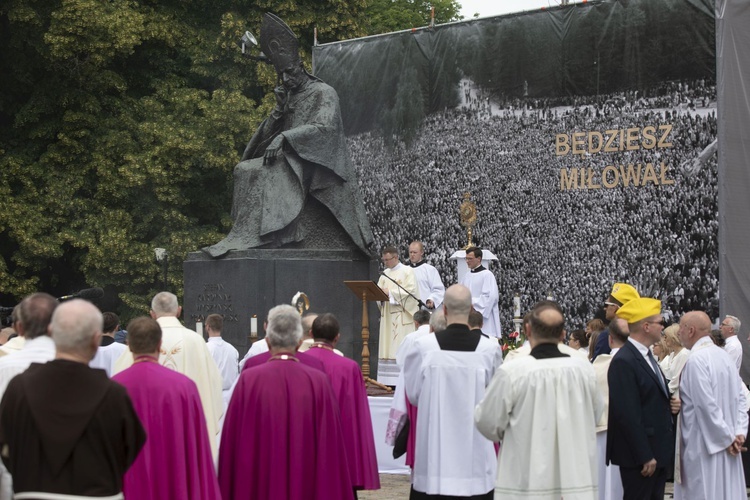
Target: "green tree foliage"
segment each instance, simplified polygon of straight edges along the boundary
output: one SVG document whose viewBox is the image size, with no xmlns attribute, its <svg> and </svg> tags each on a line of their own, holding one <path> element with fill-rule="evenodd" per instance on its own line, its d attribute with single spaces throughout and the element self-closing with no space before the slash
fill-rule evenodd
<svg viewBox="0 0 750 500">
<path fill-rule="evenodd" d="M 171 254 L 169 288 L 181 293 L 182 279 L 181 264 L 187 253 L 219 240 L 230 229 L 231 175 L 245 144 L 274 103 L 270 91 L 277 82 L 273 69 L 242 57 L 236 42 L 247 28 L 258 34 L 262 12 L 271 11 L 283 18 L 297 32 L 309 63 L 315 25 L 322 42 L 364 35 L 364 0 L 253 1 L 101 0 L 5 0 L 0 7 L 0 275 L 0 297 L 8 303 L 36 290 L 62 294 L 87 286 L 111 286 L 122 303 L 117 309 L 125 318 L 148 310 L 149 297 L 160 288 L 160 269 L 154 261 L 153 247 L 166 247 Z"/>
</svg>

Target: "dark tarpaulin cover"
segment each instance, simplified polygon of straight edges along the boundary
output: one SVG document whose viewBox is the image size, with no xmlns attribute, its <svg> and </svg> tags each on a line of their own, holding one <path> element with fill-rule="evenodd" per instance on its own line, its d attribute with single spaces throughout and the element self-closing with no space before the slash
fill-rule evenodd
<svg viewBox="0 0 750 500">
<path fill-rule="evenodd" d="M 747 220 L 750 213 L 750 116 L 750 3 L 745 0 L 717 0 L 715 13 L 717 32 L 716 43 L 719 147 L 719 224 L 720 308 L 722 316 L 726 314 L 737 316 L 744 325 L 750 325 L 750 225 Z M 744 326 L 738 336 L 743 345 L 744 357 L 741 373 L 746 383 L 750 378 L 750 347 L 747 341 L 748 326 Z"/>
</svg>

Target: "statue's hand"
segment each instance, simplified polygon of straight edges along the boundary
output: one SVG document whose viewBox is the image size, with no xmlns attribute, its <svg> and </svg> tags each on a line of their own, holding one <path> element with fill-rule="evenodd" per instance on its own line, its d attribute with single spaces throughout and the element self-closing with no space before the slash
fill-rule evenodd
<svg viewBox="0 0 750 500">
<path fill-rule="evenodd" d="M 287 92 L 286 88 L 282 85 L 275 87 L 274 92 L 276 99 L 277 108 L 282 111 L 287 99 Z"/>
<path fill-rule="evenodd" d="M 273 163 L 283 143 L 283 135 L 279 134 L 274 138 L 266 149 L 264 155 L 264 164 Z"/>
</svg>

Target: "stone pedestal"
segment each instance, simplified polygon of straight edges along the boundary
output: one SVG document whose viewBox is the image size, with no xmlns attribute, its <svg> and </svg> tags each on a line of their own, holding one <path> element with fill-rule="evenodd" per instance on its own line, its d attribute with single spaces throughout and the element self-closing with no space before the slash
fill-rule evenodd
<svg viewBox="0 0 750 500">
<path fill-rule="evenodd" d="M 186 327 L 194 329 L 196 322 L 215 312 L 224 316 L 223 339 L 236 346 L 242 358 L 250 346 L 251 317 L 258 315 L 258 338 L 264 337 L 263 324 L 269 310 L 276 305 L 290 303 L 297 292 L 304 292 L 310 299 L 310 310 L 319 313 L 334 313 L 341 324 L 341 338 L 338 347 L 346 356 L 361 363 L 362 342 L 361 338 L 362 304 L 342 282 L 346 280 L 371 280 L 377 277 L 377 261 L 367 260 L 358 252 L 342 250 L 255 249 L 244 251 L 235 251 L 220 259 L 213 259 L 201 252 L 190 253 L 184 264 L 184 320 Z M 380 314 L 374 302 L 369 308 L 370 332 L 371 372 L 374 377 L 377 361 L 379 322 Z"/>
</svg>

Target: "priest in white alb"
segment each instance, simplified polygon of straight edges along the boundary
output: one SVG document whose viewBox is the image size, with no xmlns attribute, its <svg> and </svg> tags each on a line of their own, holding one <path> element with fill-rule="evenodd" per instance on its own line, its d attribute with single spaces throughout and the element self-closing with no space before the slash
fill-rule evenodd
<svg viewBox="0 0 750 500">
<path fill-rule="evenodd" d="M 501 337 L 502 333 L 499 318 L 499 292 L 497 282 L 493 273 L 482 266 L 482 250 L 476 247 L 472 247 L 466 250 L 466 263 L 469 269 L 460 282 L 471 291 L 473 308 L 482 314 L 483 320 L 482 332 L 491 337 Z"/>
<path fill-rule="evenodd" d="M 557 346 L 564 337 L 564 317 L 558 304 L 544 300 L 532 308 L 526 333 L 532 346 L 531 354 L 501 365 L 486 391 L 486 395 L 475 411 L 475 421 L 479 432 L 491 441 L 501 442 L 494 494 L 494 500 L 516 500 L 523 499 L 546 500 L 597 500 L 597 459 L 595 427 L 602 410 L 602 401 L 598 392 L 595 371 L 587 360 L 561 353 Z"/>
<path fill-rule="evenodd" d="M 746 499 L 746 486 L 740 452 L 744 445 L 748 423 L 744 391 L 734 362 L 726 352 L 714 344 L 710 336 L 711 321 L 703 311 L 694 311 L 686 314 L 680 320 L 679 336 L 682 344 L 692 351 L 681 373 L 679 386 L 682 407 L 678 445 L 680 461 L 680 480 L 675 482 L 675 499 L 695 500 L 732 499 Z"/>
<path fill-rule="evenodd" d="M 464 497 L 486 500 L 492 499 L 497 459 L 493 443 L 481 435 L 474 425 L 474 407 L 485 397 L 485 390 L 496 370 L 502 364 L 502 352 L 497 342 L 469 329 L 468 318 L 471 307 L 471 296 L 468 289 L 461 285 L 453 285 L 445 293 L 443 311 L 448 325 L 443 331 L 417 339 L 407 354 L 404 363 L 404 375 L 406 394 L 412 404 L 418 406 L 411 500 Z"/>
<path fill-rule="evenodd" d="M 385 269 L 378 282 L 378 286 L 389 297 L 389 301 L 380 303 L 381 311 L 377 381 L 387 385 L 395 385 L 398 379 L 399 369 L 396 363 L 396 354 L 404 338 L 413 331 L 413 316 L 419 309 L 419 295 L 415 275 L 413 270 L 399 262 L 398 252 L 395 247 L 385 247 L 381 254 Z"/>
<path fill-rule="evenodd" d="M 162 341 L 159 359 L 161 365 L 188 376 L 197 386 L 206 421 L 208 433 L 214 459 L 218 458 L 218 444 L 219 420 L 223 413 L 222 386 L 222 378 L 218 368 L 209 351 L 205 341 L 195 331 L 185 328 L 178 318 L 182 310 L 175 295 L 169 292 L 161 292 L 154 296 L 151 305 L 151 315 L 162 328 Z M 117 374 L 133 365 L 133 354 L 128 349 L 116 362 L 113 373 Z"/>
<path fill-rule="evenodd" d="M 435 310 L 439 310 L 442 304 L 445 291 L 445 287 L 437 269 L 424 260 L 424 247 L 421 241 L 413 241 L 409 246 L 409 265 L 414 271 L 419 291 L 419 295 L 426 308 L 431 311 Z"/>
<path fill-rule="evenodd" d="M 222 336 L 223 324 L 223 316 L 216 314 L 211 314 L 206 317 L 205 324 L 205 329 L 208 336 L 207 347 L 218 368 L 222 378 L 222 390 L 224 406 L 223 413 L 227 409 L 231 395 L 231 388 L 235 382 L 239 375 L 238 363 L 239 355 L 237 349 L 231 344 L 223 340 Z"/>
</svg>

